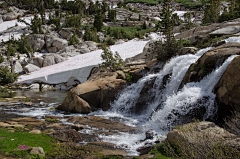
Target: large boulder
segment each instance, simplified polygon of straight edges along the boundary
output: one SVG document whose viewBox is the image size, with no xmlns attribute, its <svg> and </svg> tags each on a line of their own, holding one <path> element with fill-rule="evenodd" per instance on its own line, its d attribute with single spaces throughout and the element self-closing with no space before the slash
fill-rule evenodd
<svg viewBox="0 0 240 159">
<path fill-rule="evenodd" d="M 145 62 L 149 62 L 154 58 L 156 57 L 156 54 L 153 53 L 153 49 L 155 46 L 155 44 L 156 40 L 152 40 L 148 42 L 145 46 L 142 53 L 139 54 L 134 56 L 134 57 L 127 58 L 125 61 L 125 63 L 129 63 L 133 61 L 144 60 Z"/>
<path fill-rule="evenodd" d="M 24 67 L 24 71 L 27 73 L 29 73 L 40 70 L 40 68 L 39 67 L 32 64 L 29 64 Z"/>
<path fill-rule="evenodd" d="M 43 57 L 33 57 L 32 61 L 30 62 L 33 64 L 41 68 L 42 66 L 43 68 L 43 61 L 44 61 Z"/>
<path fill-rule="evenodd" d="M 20 10 L 14 6 L 12 7 L 10 7 L 8 8 L 10 12 L 7 13 L 2 16 L 3 21 L 9 21 L 15 19 L 19 16 L 23 16 L 25 12 L 24 10 Z"/>
<path fill-rule="evenodd" d="M 240 56 L 238 56 L 234 58 L 234 59 L 230 64 L 227 69 L 224 73 L 221 78 L 216 85 L 214 89 L 214 93 L 215 92 L 217 96 L 218 108 L 218 115 L 220 119 L 223 119 L 226 115 L 230 115 L 231 111 L 235 110 L 236 111 L 240 112 L 240 100 L 239 96 L 240 92 Z"/>
<path fill-rule="evenodd" d="M 235 148 L 239 149 L 240 145 L 240 139 L 236 135 L 232 134 L 220 127 L 211 122 L 205 122 L 196 122 L 183 125 L 176 128 L 171 131 L 167 134 L 167 140 L 169 143 L 183 152 L 191 152 L 195 159 L 196 158 L 212 158 L 209 156 L 215 154 L 214 150 L 220 150 L 227 149 L 227 151 L 233 150 L 233 149 L 237 150 Z M 218 153 L 217 151 L 216 154 Z M 204 156 L 201 155 L 206 155 Z"/>
<path fill-rule="evenodd" d="M 70 28 L 62 28 L 59 32 L 60 35 L 66 39 L 68 39 L 68 41 L 73 34 L 73 30 Z"/>
<path fill-rule="evenodd" d="M 118 74 L 114 72 L 104 72 L 106 73 L 101 72 L 103 73 L 99 73 L 92 75 L 89 79 L 89 80 L 84 83 L 80 84 L 76 87 L 72 89 L 68 92 L 68 96 L 66 97 L 64 101 L 57 109 L 61 110 L 80 113 L 85 111 L 85 110 L 89 111 L 88 108 L 88 104 L 90 105 L 91 109 L 91 111 L 94 111 L 100 108 L 104 110 L 106 110 L 110 108 L 110 102 L 114 101 L 116 93 L 117 93 L 121 90 L 122 90 L 125 85 L 126 81 L 125 81 L 121 79 L 117 79 Z M 72 105 L 74 106 L 69 106 Z M 83 108 L 85 109 L 80 109 Z"/>
<path fill-rule="evenodd" d="M 30 36 L 29 34 L 28 41 L 31 46 L 33 50 L 37 51 L 41 51 L 43 49 L 45 42 L 45 35 L 43 34 L 31 34 Z"/>
<path fill-rule="evenodd" d="M 43 66 L 44 67 L 52 65 L 65 61 L 66 59 L 61 56 L 57 54 L 52 54 L 50 55 L 46 55 L 42 58 L 44 58 L 43 63 L 42 67 Z"/>
<path fill-rule="evenodd" d="M 55 53 L 68 46 L 68 41 L 60 38 L 49 35 L 47 35 L 46 38 L 46 45 L 48 52 Z"/>
<path fill-rule="evenodd" d="M 16 73 L 22 73 L 23 71 L 23 69 L 19 61 L 17 61 L 19 60 L 15 61 L 12 67 L 13 68 L 13 72 Z"/>
<path fill-rule="evenodd" d="M 234 55 L 239 55 L 240 53 L 240 44 L 238 43 L 227 43 L 210 50 L 203 55 L 202 56 L 201 58 L 197 60 L 197 62 L 192 64 L 189 68 L 182 81 L 180 88 L 184 85 L 189 82 L 198 81 L 202 79 L 203 77 L 211 72 L 218 66 L 222 65 L 223 63 L 229 56 Z"/>
</svg>

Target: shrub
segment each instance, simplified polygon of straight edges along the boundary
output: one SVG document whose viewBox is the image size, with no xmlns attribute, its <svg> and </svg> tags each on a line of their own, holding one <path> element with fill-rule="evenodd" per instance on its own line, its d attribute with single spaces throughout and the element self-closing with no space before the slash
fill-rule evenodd
<svg viewBox="0 0 240 159">
<path fill-rule="evenodd" d="M 110 49 L 105 46 L 103 46 L 103 52 L 101 54 L 101 58 L 105 61 L 101 64 L 99 64 L 99 68 L 102 70 L 106 70 L 109 69 L 110 71 L 114 71 L 118 69 L 119 69 L 121 68 L 119 67 L 124 65 L 124 63 L 119 54 L 117 53 L 119 52 L 115 52 L 115 56 Z"/>
<path fill-rule="evenodd" d="M 12 73 L 7 66 L 3 66 L 2 68 L 1 66 L 0 73 L 0 83 L 5 84 L 12 83 L 16 81 L 18 76 L 16 73 Z"/>
<path fill-rule="evenodd" d="M 69 45 L 72 45 L 80 43 L 79 42 L 79 40 L 76 34 L 75 33 L 70 37 L 69 41 Z"/>
<path fill-rule="evenodd" d="M 108 45 L 114 45 L 115 43 L 115 41 L 110 37 L 109 37 L 106 42 L 107 42 Z"/>
<path fill-rule="evenodd" d="M 81 26 L 81 16 L 79 15 L 74 15 L 70 16 L 67 16 L 65 20 L 65 27 L 71 27 L 78 28 L 78 30 Z"/>
<path fill-rule="evenodd" d="M 0 56 L 0 62 L 1 64 L 4 60 L 4 59 L 2 55 L 1 53 Z"/>
<path fill-rule="evenodd" d="M 9 42 L 7 45 L 7 48 L 5 52 L 7 56 L 15 56 L 16 50 L 16 49 L 13 45 L 13 44 Z"/>
<path fill-rule="evenodd" d="M 84 34 L 83 37 L 84 41 L 90 41 L 99 42 L 99 37 L 97 36 L 97 32 L 94 30 L 89 30 L 87 29 Z"/>
</svg>

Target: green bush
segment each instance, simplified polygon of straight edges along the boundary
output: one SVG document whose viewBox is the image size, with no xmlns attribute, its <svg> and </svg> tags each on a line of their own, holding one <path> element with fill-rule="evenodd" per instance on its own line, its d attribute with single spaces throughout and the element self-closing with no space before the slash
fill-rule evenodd
<svg viewBox="0 0 240 159">
<path fill-rule="evenodd" d="M 109 37 L 106 42 L 107 42 L 108 45 L 114 45 L 115 43 L 115 41 L 110 37 Z"/>
<path fill-rule="evenodd" d="M 90 41 L 99 42 L 99 37 L 97 36 L 97 32 L 94 30 L 89 30 L 87 29 L 84 34 L 83 37 L 84 41 Z"/>
<path fill-rule="evenodd" d="M 4 60 L 4 59 L 2 55 L 1 53 L 0 56 L 0 62 L 1 64 Z"/>
<path fill-rule="evenodd" d="M 5 84 L 12 83 L 16 81 L 18 76 L 16 73 L 12 73 L 8 67 L 6 66 L 4 66 L 0 68 L 0 83 Z"/>
<path fill-rule="evenodd" d="M 109 69 L 110 71 L 114 71 L 118 69 L 120 69 L 120 67 L 124 65 L 124 63 L 120 56 L 117 52 L 115 52 L 115 56 L 110 49 L 105 46 L 103 46 L 103 52 L 101 53 L 101 57 L 104 62 L 101 64 L 99 64 L 99 67 L 102 71 L 105 70 Z"/>
<path fill-rule="evenodd" d="M 71 27 L 78 28 L 78 30 L 81 26 L 81 16 L 79 15 L 70 15 L 72 16 L 67 16 L 65 20 L 65 27 Z"/>
<path fill-rule="evenodd" d="M 8 56 L 15 56 L 16 51 L 17 52 L 15 47 L 14 47 L 12 43 L 8 43 L 7 46 L 7 50 L 6 48 L 5 54 Z"/>
<path fill-rule="evenodd" d="M 69 41 L 69 45 L 72 45 L 80 43 L 79 42 L 79 40 L 76 34 L 75 33 L 70 37 Z"/>
<path fill-rule="evenodd" d="M 13 96 L 13 92 L 7 89 L 8 88 L 0 87 L 0 97 L 3 98 L 12 98 Z"/>
</svg>

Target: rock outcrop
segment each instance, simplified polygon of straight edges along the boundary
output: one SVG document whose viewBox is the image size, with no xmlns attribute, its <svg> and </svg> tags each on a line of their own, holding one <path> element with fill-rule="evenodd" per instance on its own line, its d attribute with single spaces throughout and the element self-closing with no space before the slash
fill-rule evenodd
<svg viewBox="0 0 240 159">
<path fill-rule="evenodd" d="M 240 100 L 239 96 L 240 92 L 240 56 L 238 56 L 234 58 L 234 59 L 230 64 L 227 69 L 224 73 L 221 78 L 216 85 L 214 89 L 214 93 L 215 92 L 217 96 L 218 108 L 218 113 L 219 119 L 222 119 L 227 116 L 225 115 L 230 115 L 231 111 L 236 110 L 234 111 L 240 112 Z"/>
<path fill-rule="evenodd" d="M 24 71 L 27 73 L 29 73 L 40 70 L 40 68 L 39 67 L 32 64 L 29 64 L 24 67 Z"/>
<path fill-rule="evenodd" d="M 38 51 L 43 49 L 45 42 L 45 35 L 43 34 L 31 34 L 30 36 L 29 34 L 28 41 L 31 46 L 33 50 Z"/>
<path fill-rule="evenodd" d="M 167 141 L 172 145 L 182 150 L 187 150 L 191 152 L 195 153 L 197 159 L 199 157 L 196 150 L 203 152 L 205 151 L 210 153 L 209 149 L 212 150 L 217 147 L 222 148 L 239 148 L 240 146 L 240 139 L 236 135 L 232 134 L 220 127 L 211 122 L 193 122 L 195 123 L 191 123 L 180 126 L 174 129 L 167 134 Z"/>
<path fill-rule="evenodd" d="M 66 97 L 64 101 L 57 109 L 61 110 L 78 113 L 89 113 L 90 111 L 89 106 L 91 107 L 91 111 L 94 111 L 100 108 L 104 110 L 106 110 L 110 108 L 110 102 L 112 102 L 115 98 L 116 93 L 117 93 L 122 90 L 126 82 L 127 81 L 125 81 L 121 79 L 117 79 L 118 74 L 115 72 L 107 72 L 103 73 L 99 73 L 92 75 L 89 79 L 89 80 L 84 83 L 80 84 L 76 87 L 72 89 L 68 92 L 68 96 Z"/>
<path fill-rule="evenodd" d="M 68 46 L 68 41 L 60 38 L 49 35 L 47 35 L 46 38 L 46 45 L 48 52 L 54 53 L 59 51 L 67 46 Z"/>
<path fill-rule="evenodd" d="M 227 43 L 210 50 L 203 55 L 197 62 L 192 64 L 189 68 L 182 81 L 180 88 L 184 85 L 189 82 L 198 81 L 202 79 L 203 77 L 211 72 L 218 66 L 222 65 L 223 63 L 229 56 L 234 55 L 240 55 L 240 44 L 238 43 Z"/>
</svg>

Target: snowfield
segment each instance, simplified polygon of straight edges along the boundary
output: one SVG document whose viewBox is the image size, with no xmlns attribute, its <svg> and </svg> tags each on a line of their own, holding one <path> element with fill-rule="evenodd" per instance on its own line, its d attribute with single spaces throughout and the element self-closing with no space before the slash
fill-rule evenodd
<svg viewBox="0 0 240 159">
<path fill-rule="evenodd" d="M 33 72 L 29 74 L 20 76 L 17 82 L 15 83 L 25 83 L 29 84 L 39 82 L 51 84 L 57 84 L 67 82 L 71 77 L 75 77 L 76 78 L 82 83 L 86 81 L 88 76 L 90 72 L 93 67 L 98 66 L 98 64 L 102 62 L 101 60 L 101 56 L 102 50 L 97 50 L 89 53 L 77 55 L 78 56 L 71 57 L 66 61 L 53 65 L 41 68 L 40 70 Z M 133 40 L 126 42 L 122 44 L 114 45 L 110 47 L 111 50 L 114 54 L 116 50 L 124 60 L 127 58 L 132 57 L 142 52 L 144 47 L 149 41 L 148 41 L 133 39 Z M 155 35 L 153 35 L 153 37 L 158 37 Z"/>
</svg>

